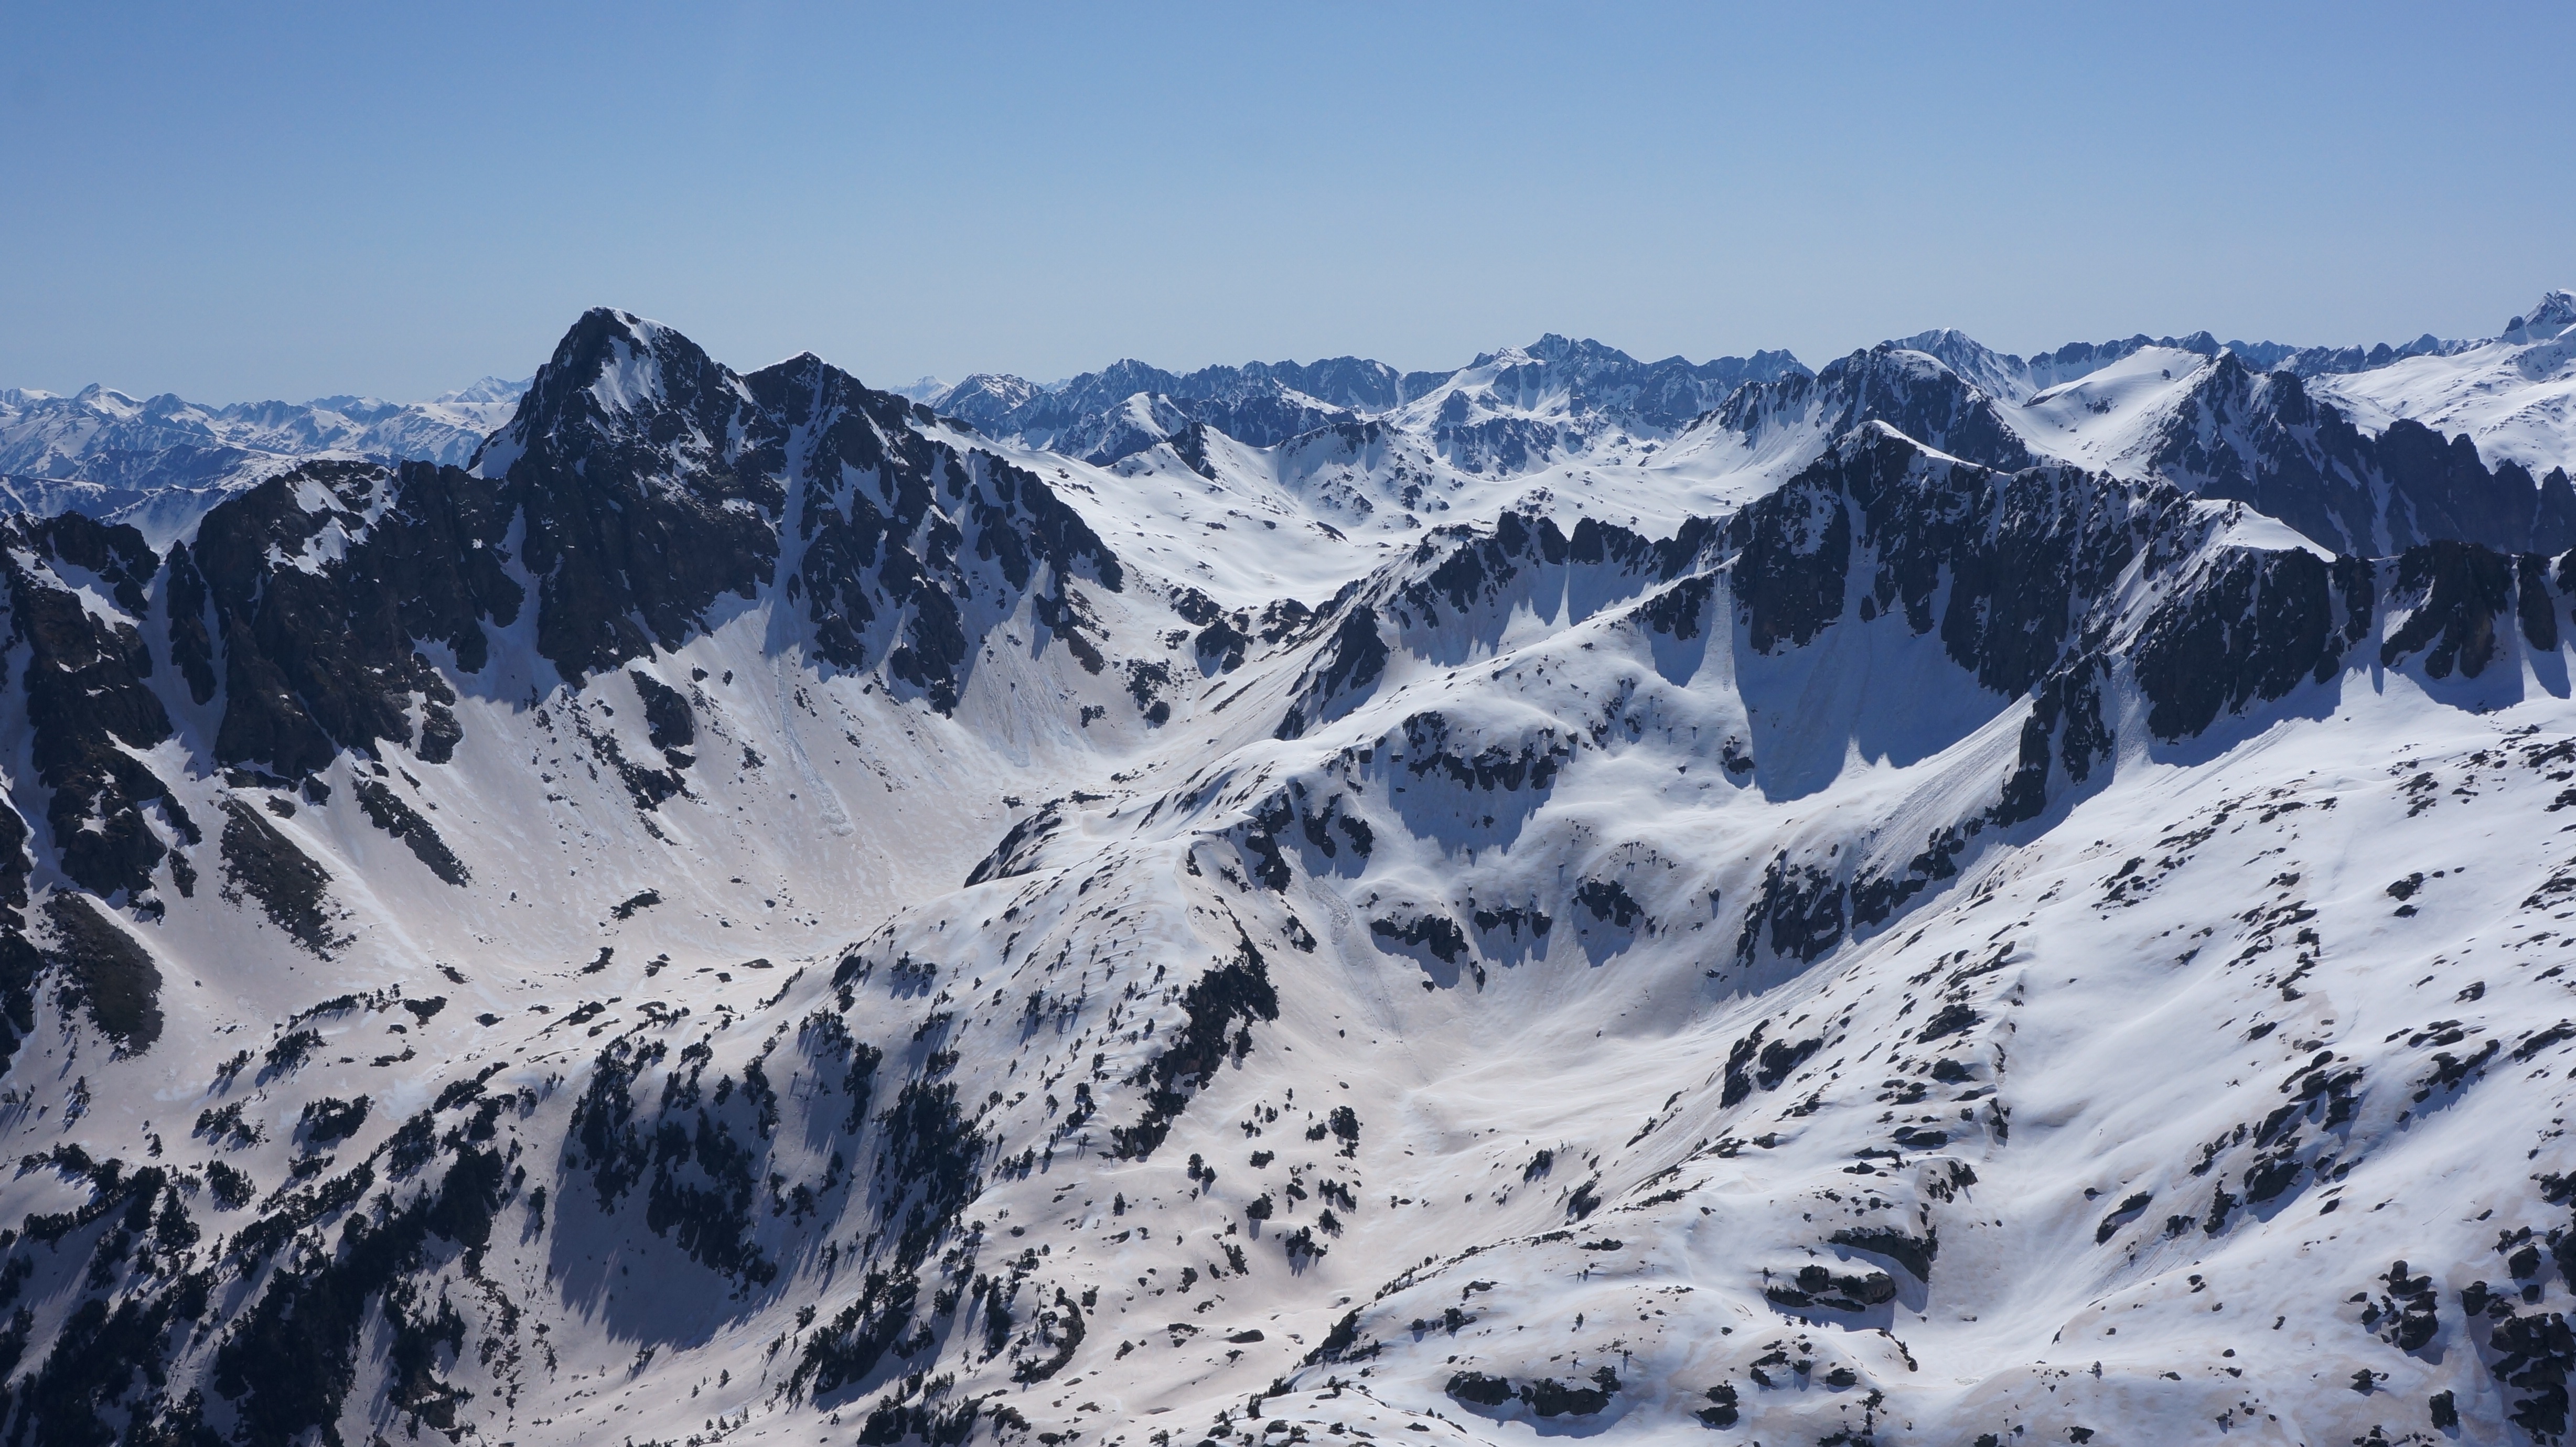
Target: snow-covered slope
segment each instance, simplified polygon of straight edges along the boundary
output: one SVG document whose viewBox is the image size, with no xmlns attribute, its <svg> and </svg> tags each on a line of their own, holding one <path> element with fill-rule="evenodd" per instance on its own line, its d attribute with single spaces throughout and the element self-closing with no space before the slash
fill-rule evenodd
<svg viewBox="0 0 2576 1447">
<path fill-rule="evenodd" d="M 2019 403 L 2031 396 L 2089 376 L 2146 351 L 2185 352 L 2207 360 L 2226 350 L 2260 373 L 2283 371 L 2307 378 L 2366 371 L 2409 358 L 2449 355 L 2478 344 L 2437 338 L 2428 333 L 2400 347 L 2382 343 L 2366 347 L 2294 346 L 2276 342 L 2217 341 L 2209 332 L 2151 339 L 2143 334 L 2100 343 L 2074 343 L 2027 358 L 1996 352 L 1955 329 L 1937 329 L 1898 341 L 1894 345 L 1933 354 L 1999 401 Z"/>
<path fill-rule="evenodd" d="M 318 460 L 221 501 L 168 547 L 78 513 L 0 521 L 10 663 L 0 713 L 0 1125 L 20 1162 L 0 1216 L 0 1415 L 28 1442 L 666 1442 L 1523 1442 L 2554 1441 L 2565 1435 L 2576 1164 L 2563 1133 L 2576 1041 L 2562 926 L 2576 909 L 2569 615 L 2576 561 L 2449 540 L 2339 557 L 2244 503 L 2019 451 L 1998 403 L 1927 352 L 1879 348 L 1650 438 L 1500 477 L 1381 417 L 1255 447 L 1200 422 L 1105 466 L 1001 441 L 805 356 L 742 375 L 663 326 L 607 310 L 580 318 L 471 467 Z M 1447 395 L 1522 398 L 1506 362 Z"/>
<path fill-rule="evenodd" d="M 2444 354 L 2414 357 L 2320 383 L 2319 393 L 2343 406 L 2360 426 L 2377 432 L 2399 419 L 2413 420 L 2445 435 L 2470 437 L 2487 458 L 2510 460 L 2537 474 L 2567 466 L 2576 456 L 2576 294 L 2560 288 L 2547 293 L 2526 313 L 2512 319 L 2500 336 Z"/>
<path fill-rule="evenodd" d="M 2329 549 L 2388 554 L 2434 538 L 2476 541 L 2508 551 L 2562 551 L 2576 544 L 2576 489 L 2562 464 L 2538 476 L 2508 458 L 2489 464 L 2469 437 L 2442 435 L 2404 418 L 2375 434 L 2361 429 L 2293 373 L 2255 373 L 2232 350 L 2208 359 L 2150 347 L 2074 382 L 2051 388 L 2001 412 L 2037 452 L 2124 475 L 2169 481 L 2197 495 L 2246 501 Z"/>
<path fill-rule="evenodd" d="M 1006 378 L 976 377 L 950 391 L 956 411 L 1015 446 L 1174 481 L 1179 499 L 1203 482 L 1206 498 L 1254 499 L 1268 518 L 1389 546 L 1428 527 L 1537 508 L 1568 526 L 1583 515 L 1658 529 L 1759 496 L 1816 459 L 1836 436 L 1876 420 L 1965 459 L 2011 468 L 2049 457 L 2129 477 L 2167 480 L 2196 495 L 2250 501 L 2327 548 L 2386 554 L 2437 537 L 2556 552 L 2576 543 L 2576 497 L 2563 460 L 2536 469 L 2407 420 L 2360 428 L 2300 377 L 2461 346 L 2327 350 L 2185 338 L 2072 345 L 2031 359 L 1996 353 L 1955 332 L 1935 332 L 1853 353 L 1812 374 L 1776 353 L 1745 362 L 1637 364 L 1599 345 L 1551 337 L 1448 374 L 1403 374 L 1359 362 L 1220 370 L 1178 378 L 1129 362 L 1048 391 Z M 1352 408 L 1288 389 L 1330 375 Z M 1345 565 L 1371 554 L 1321 548 L 1308 559 Z"/>
</svg>

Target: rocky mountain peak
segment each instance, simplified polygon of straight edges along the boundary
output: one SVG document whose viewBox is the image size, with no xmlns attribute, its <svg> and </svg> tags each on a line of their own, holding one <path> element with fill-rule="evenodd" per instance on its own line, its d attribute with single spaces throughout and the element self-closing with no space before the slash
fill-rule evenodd
<svg viewBox="0 0 2576 1447">
<path fill-rule="evenodd" d="M 2560 331 L 2576 324 L 2576 291 L 2560 288 L 2545 292 L 2539 302 L 2523 315 L 2510 320 L 2505 329 L 2508 338 L 2517 333 L 2529 335 Z"/>
<path fill-rule="evenodd" d="M 1813 375 L 1793 374 L 1771 382 L 1743 386 L 1710 415 L 1710 423 L 1743 439 L 1746 446 L 1757 452 L 1783 445 L 1780 439 L 1794 435 L 1810 436 L 1814 448 L 1877 421 L 1906 436 L 1969 461 L 2010 469 L 2029 465 L 2033 456 L 1996 406 L 1995 399 L 1934 354 L 1893 343 L 1881 343 L 1834 360 Z"/>
<path fill-rule="evenodd" d="M 2291 371 L 2257 372 L 2231 347 L 2193 378 L 2179 403 L 2166 413 L 2135 459 L 2141 468 L 2201 496 L 2242 500 L 2332 550 L 2366 555 L 2393 552 L 2439 538 L 2470 540 L 2508 551 L 2560 551 L 2576 544 L 2576 492 L 2561 469 L 2539 477 L 2513 461 L 2486 462 L 2469 437 L 2444 438 L 2419 423 L 2400 418 L 2375 436 L 2359 428 L 2334 404 L 2315 396 L 2309 382 Z"/>
<path fill-rule="evenodd" d="M 721 419 L 738 399 L 730 387 L 730 374 L 690 340 L 675 330 L 611 308 L 592 308 L 569 328 L 545 365 L 539 368 L 504 435 L 512 441 L 511 459 L 553 437 L 586 430 L 638 438 L 662 447 L 679 440 L 674 428 L 691 430 L 700 449 L 712 446 L 721 438 Z M 489 469 L 489 455 L 477 465 Z"/>
</svg>

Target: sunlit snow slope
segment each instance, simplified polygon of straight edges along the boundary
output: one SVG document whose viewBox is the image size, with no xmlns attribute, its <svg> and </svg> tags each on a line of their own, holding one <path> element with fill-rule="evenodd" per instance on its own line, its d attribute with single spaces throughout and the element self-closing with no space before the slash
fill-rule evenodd
<svg viewBox="0 0 2576 1447">
<path fill-rule="evenodd" d="M 2320 390 L 2347 408 L 2364 426 L 2379 428 L 2398 418 L 2412 419 L 2450 434 L 2467 434 L 2488 457 L 2514 460 L 2537 473 L 2565 464 L 2576 443 L 2576 292 L 2552 290 L 2496 337 L 2449 354 L 2408 358 L 2382 368 L 2331 379 Z"/>
</svg>

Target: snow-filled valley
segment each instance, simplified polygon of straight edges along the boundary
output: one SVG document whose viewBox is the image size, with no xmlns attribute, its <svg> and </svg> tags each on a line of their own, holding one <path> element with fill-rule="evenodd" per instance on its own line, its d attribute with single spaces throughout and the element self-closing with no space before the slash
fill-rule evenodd
<svg viewBox="0 0 2576 1447">
<path fill-rule="evenodd" d="M 11 1442 L 628 1444 L 1529 1442 L 1557 1437 L 1738 1444 L 2560 1442 L 2576 1358 L 2576 976 L 2576 440 L 2552 423 L 2576 301 L 2556 292 L 2496 338 L 2361 351 L 2141 337 L 2022 359 L 1933 332 L 1807 368 L 1786 354 L 1658 364 L 1555 336 L 1434 374 L 1351 360 L 874 390 L 812 355 L 736 373 L 672 329 L 607 309 L 581 316 L 530 383 L 253 435 L 245 409 L 0 393 L 8 641 L 0 732 L 0 1129 L 16 1162 L 0 1212 L 0 1414 Z"/>
</svg>

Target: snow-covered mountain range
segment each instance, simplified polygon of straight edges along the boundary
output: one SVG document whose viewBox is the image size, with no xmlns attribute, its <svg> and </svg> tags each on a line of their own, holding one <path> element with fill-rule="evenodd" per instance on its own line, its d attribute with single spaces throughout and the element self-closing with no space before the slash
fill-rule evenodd
<svg viewBox="0 0 2576 1447">
<path fill-rule="evenodd" d="M 737 373 L 670 328 L 607 309 L 581 316 L 529 384 L 444 400 L 472 445 L 352 402 L 267 422 L 163 399 L 6 397 L 7 471 L 43 479 L 0 524 L 9 640 L 0 745 L 0 1125 L 18 1162 L 0 1218 L 0 1417 L 12 1443 L 1085 1443 L 1514 1442 L 1561 1436 L 1709 1443 L 2560 1442 L 2576 1355 L 2575 981 L 2575 500 L 2560 413 L 2576 299 L 2557 292 L 2494 339 L 2336 353 L 2146 337 L 2023 359 L 1933 332 L 1806 368 L 1785 355 L 1656 364 L 1554 336 L 1433 375 L 1352 360 L 875 390 L 811 354 Z"/>
<path fill-rule="evenodd" d="M 359 396 L 336 396 L 299 404 L 271 402 L 205 408 L 165 393 L 142 401 L 96 384 L 67 397 L 32 390 L 0 389 L 0 500 L 14 510 L 47 513 L 69 510 L 135 525 L 159 546 L 178 535 L 208 506 L 312 457 L 448 463 L 465 463 L 490 431 L 508 419 L 527 385 L 490 377 L 427 402 L 399 404 Z"/>
</svg>

